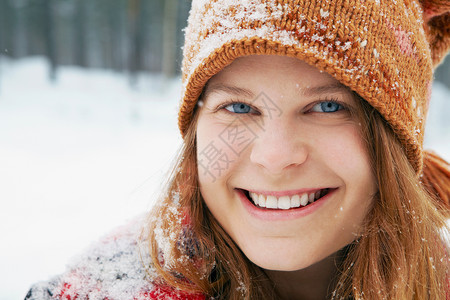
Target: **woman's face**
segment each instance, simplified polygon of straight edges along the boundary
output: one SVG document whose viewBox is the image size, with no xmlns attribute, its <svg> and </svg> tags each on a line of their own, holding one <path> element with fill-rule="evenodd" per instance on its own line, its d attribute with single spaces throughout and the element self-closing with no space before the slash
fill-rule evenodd
<svg viewBox="0 0 450 300">
<path fill-rule="evenodd" d="M 250 260 L 264 269 L 289 271 L 303 269 L 323 259 L 351 242 L 358 236 L 362 222 L 373 200 L 376 189 L 376 182 L 370 166 L 369 158 L 360 134 L 360 125 L 350 112 L 358 101 L 348 89 L 329 75 L 297 59 L 278 56 L 248 56 L 239 58 L 211 79 L 206 88 L 200 110 L 197 132 L 197 152 L 200 187 L 203 198 L 212 214 Z"/>
</svg>

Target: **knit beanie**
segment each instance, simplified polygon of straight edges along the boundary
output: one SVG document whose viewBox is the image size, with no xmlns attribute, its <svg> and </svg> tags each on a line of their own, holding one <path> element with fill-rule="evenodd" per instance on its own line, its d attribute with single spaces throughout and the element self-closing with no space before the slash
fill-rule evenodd
<svg viewBox="0 0 450 300">
<path fill-rule="evenodd" d="M 431 95 L 433 71 L 446 54 L 450 46 L 450 0 L 249 0 L 193 0 L 185 36 L 182 70 L 182 95 L 178 119 L 179 128 L 183 137 L 190 123 L 195 105 L 207 81 L 238 57 L 249 55 L 280 55 L 298 58 L 329 74 L 357 93 L 382 114 L 397 135 L 411 164 L 430 192 L 434 193 L 448 205 L 450 201 L 450 170 L 447 163 L 436 155 L 423 151 L 425 120 Z"/>
</svg>

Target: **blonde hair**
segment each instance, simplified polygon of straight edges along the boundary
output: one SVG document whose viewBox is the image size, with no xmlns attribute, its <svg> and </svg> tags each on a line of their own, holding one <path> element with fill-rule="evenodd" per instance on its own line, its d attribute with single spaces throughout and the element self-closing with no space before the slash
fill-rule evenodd
<svg viewBox="0 0 450 300">
<path fill-rule="evenodd" d="M 441 235 L 448 211 L 426 191 L 413 169 L 398 139 L 382 116 L 362 98 L 356 116 L 363 125 L 361 134 L 366 142 L 377 180 L 378 192 L 374 203 L 365 220 L 363 234 L 341 252 L 345 254 L 338 266 L 340 273 L 330 297 L 337 299 L 445 299 L 447 292 L 447 247 Z M 199 109 L 197 108 L 185 136 L 183 145 L 167 184 L 166 192 L 152 212 L 149 237 L 151 258 L 162 282 L 174 288 L 193 293 L 201 293 L 221 299 L 275 299 L 276 292 L 262 269 L 250 262 L 211 214 L 204 202 L 199 189 L 196 154 L 196 132 Z"/>
</svg>

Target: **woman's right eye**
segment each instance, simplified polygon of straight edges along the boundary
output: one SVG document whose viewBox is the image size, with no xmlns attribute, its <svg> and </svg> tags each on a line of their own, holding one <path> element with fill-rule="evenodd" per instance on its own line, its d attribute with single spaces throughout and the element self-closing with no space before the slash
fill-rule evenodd
<svg viewBox="0 0 450 300">
<path fill-rule="evenodd" d="M 256 112 L 255 110 L 248 105 L 244 103 L 238 102 L 234 102 L 236 103 L 227 104 L 229 105 L 224 106 L 225 109 L 233 113 L 242 114 L 246 114 L 252 112 Z"/>
</svg>

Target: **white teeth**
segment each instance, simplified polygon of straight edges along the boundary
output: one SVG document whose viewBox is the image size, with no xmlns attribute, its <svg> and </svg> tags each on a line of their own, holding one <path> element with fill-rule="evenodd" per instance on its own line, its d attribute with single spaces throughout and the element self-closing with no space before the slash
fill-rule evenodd
<svg viewBox="0 0 450 300">
<path fill-rule="evenodd" d="M 286 196 L 282 196 L 278 198 L 272 195 L 266 196 L 262 194 L 258 194 L 256 193 L 250 192 L 250 197 L 257 206 L 265 208 L 276 209 L 281 209 L 286 210 L 292 208 L 297 208 L 301 206 L 305 206 L 310 203 L 314 202 L 315 200 L 319 199 L 322 194 L 321 190 L 314 193 L 305 193 L 300 195 Z"/>
<path fill-rule="evenodd" d="M 289 209 L 291 207 L 290 198 L 289 196 L 283 196 L 278 199 L 278 208 L 283 209 Z"/>
<path fill-rule="evenodd" d="M 263 195 L 259 195 L 255 193 L 250 192 L 250 196 L 252 200 L 253 198 L 254 203 L 260 206 L 261 207 L 266 207 L 266 200 L 264 196 Z"/>
<path fill-rule="evenodd" d="M 290 202 L 290 206 L 293 207 L 300 207 L 301 204 L 300 197 L 299 195 L 295 195 L 291 197 Z"/>
<path fill-rule="evenodd" d="M 258 199 L 258 203 L 260 207 L 266 207 L 266 199 L 264 195 L 259 195 L 259 197 L 258 198 L 254 198 L 254 199 Z"/>
<path fill-rule="evenodd" d="M 269 208 L 278 208 L 277 198 L 273 196 L 267 196 L 266 203 L 266 207 Z"/>
<path fill-rule="evenodd" d="M 314 200 L 316 200 L 320 198 L 320 191 L 318 191 L 315 193 L 315 197 Z"/>
<path fill-rule="evenodd" d="M 250 198 L 255 202 L 253 203 L 258 204 L 258 194 L 252 193 L 254 192 L 249 192 L 249 193 Z"/>
<path fill-rule="evenodd" d="M 306 206 L 308 203 L 308 194 L 302 194 L 300 201 L 302 206 Z"/>
</svg>

